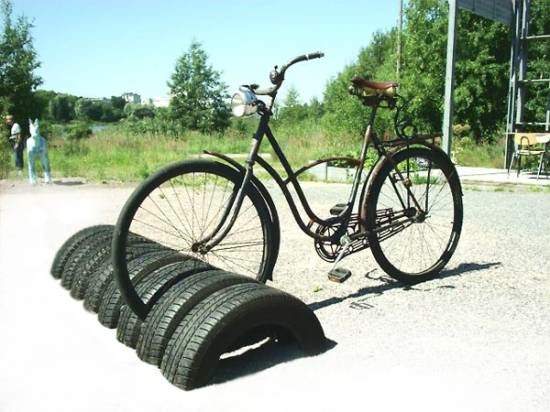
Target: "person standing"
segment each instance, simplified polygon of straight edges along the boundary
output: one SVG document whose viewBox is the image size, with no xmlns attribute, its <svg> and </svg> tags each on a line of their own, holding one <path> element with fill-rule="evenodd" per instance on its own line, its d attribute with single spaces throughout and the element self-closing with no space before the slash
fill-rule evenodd
<svg viewBox="0 0 550 412">
<path fill-rule="evenodd" d="M 23 157 L 24 145 L 21 128 L 19 124 L 15 122 L 12 115 L 7 115 L 5 119 L 6 120 L 6 124 L 10 129 L 10 135 L 9 140 L 14 152 L 15 162 L 15 166 L 17 170 L 18 175 L 21 175 L 24 167 L 23 162 Z"/>
</svg>

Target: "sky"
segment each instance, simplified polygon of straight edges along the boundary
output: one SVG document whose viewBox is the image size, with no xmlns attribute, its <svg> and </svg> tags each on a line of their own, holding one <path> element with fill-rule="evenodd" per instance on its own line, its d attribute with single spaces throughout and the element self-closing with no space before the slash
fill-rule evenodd
<svg viewBox="0 0 550 412">
<path fill-rule="evenodd" d="M 258 83 L 262 86 L 269 85 L 268 74 L 275 64 L 282 65 L 295 56 L 320 50 L 326 54 L 325 58 L 302 63 L 287 71 L 284 89 L 295 86 L 304 102 L 314 96 L 321 98 L 326 83 L 346 65 L 354 61 L 360 49 L 367 45 L 376 31 L 389 29 L 397 23 L 398 0 L 293 0 L 247 1 L 233 0 L 14 0 L 15 14 L 25 14 L 35 25 L 33 32 L 35 44 L 42 66 L 38 72 L 45 82 L 41 88 L 88 97 L 105 97 L 131 91 L 146 97 L 166 96 L 168 92 L 167 83 L 177 60 L 188 48 L 193 39 L 199 41 L 207 52 L 211 65 L 220 72 L 230 91 L 236 90 L 240 84 Z"/>
</svg>

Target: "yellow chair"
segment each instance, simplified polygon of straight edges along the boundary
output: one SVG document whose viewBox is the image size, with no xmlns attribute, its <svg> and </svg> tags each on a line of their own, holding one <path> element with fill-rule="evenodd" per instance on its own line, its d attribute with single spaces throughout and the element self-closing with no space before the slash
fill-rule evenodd
<svg viewBox="0 0 550 412">
<path fill-rule="evenodd" d="M 516 148 L 509 166 L 508 173 L 509 174 L 515 161 L 517 164 L 517 176 L 519 176 L 521 168 L 521 157 L 538 156 L 539 158 L 539 162 L 537 176 L 537 181 L 550 153 L 550 133 L 514 133 L 514 142 Z"/>
</svg>

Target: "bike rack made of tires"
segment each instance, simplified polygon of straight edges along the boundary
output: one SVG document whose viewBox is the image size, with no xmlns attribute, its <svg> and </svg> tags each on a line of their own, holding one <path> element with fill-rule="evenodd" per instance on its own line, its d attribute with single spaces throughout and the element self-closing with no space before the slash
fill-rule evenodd
<svg viewBox="0 0 550 412">
<path fill-rule="evenodd" d="M 215 373 L 221 355 L 268 339 L 277 342 L 295 341 L 306 355 L 317 355 L 326 349 L 326 341 L 322 327 L 316 315 L 301 301 L 292 295 L 258 282 L 252 278 L 220 270 L 196 259 L 137 235 L 131 235 L 130 248 L 127 254 L 128 274 L 121 280 L 111 261 L 111 243 L 114 225 L 97 225 L 78 231 L 63 244 L 55 256 L 50 272 L 78 300 L 83 300 L 86 309 L 97 314 L 101 324 L 109 328 L 117 328 L 117 340 L 136 350 L 138 357 L 145 362 L 158 366 L 169 381 L 181 389 L 188 390 L 207 385 Z M 141 302 L 139 311 L 135 311 L 127 296 Z"/>
</svg>

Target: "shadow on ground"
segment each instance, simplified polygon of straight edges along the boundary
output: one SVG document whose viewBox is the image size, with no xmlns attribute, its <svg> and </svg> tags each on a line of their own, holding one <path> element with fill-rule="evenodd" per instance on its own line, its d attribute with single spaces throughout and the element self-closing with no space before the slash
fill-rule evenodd
<svg viewBox="0 0 550 412">
<path fill-rule="evenodd" d="M 241 354 L 220 360 L 215 374 L 210 384 L 218 384 L 249 375 L 268 369 L 279 364 L 290 362 L 297 359 L 307 357 L 307 356 L 300 348 L 296 342 L 277 342 L 273 340 L 269 340 L 260 346 L 249 350 Z M 321 354 L 335 347 L 337 343 L 327 338 Z"/>
<path fill-rule="evenodd" d="M 55 185 L 66 186 L 77 186 L 82 185 L 85 183 L 83 181 L 79 180 L 57 180 L 53 182 Z"/>
<path fill-rule="evenodd" d="M 411 286 L 384 275 L 379 277 L 373 277 L 370 271 L 364 277 L 382 282 L 382 284 L 375 286 L 364 287 L 353 293 L 343 297 L 334 297 L 309 304 L 309 308 L 314 311 L 324 308 L 331 305 L 340 303 L 346 300 L 358 298 L 368 295 L 378 296 L 389 290 L 396 289 L 419 291 L 429 291 L 435 289 L 433 288 L 419 288 L 420 284 L 428 286 L 432 281 L 427 281 Z M 468 273 L 476 272 L 491 268 L 491 267 L 500 266 L 502 262 L 491 262 L 489 263 L 462 263 L 453 269 L 443 270 L 439 276 L 434 280 L 439 280 L 452 277 L 461 276 Z M 446 288 L 453 289 L 453 285 L 438 285 L 434 288 Z"/>
</svg>

